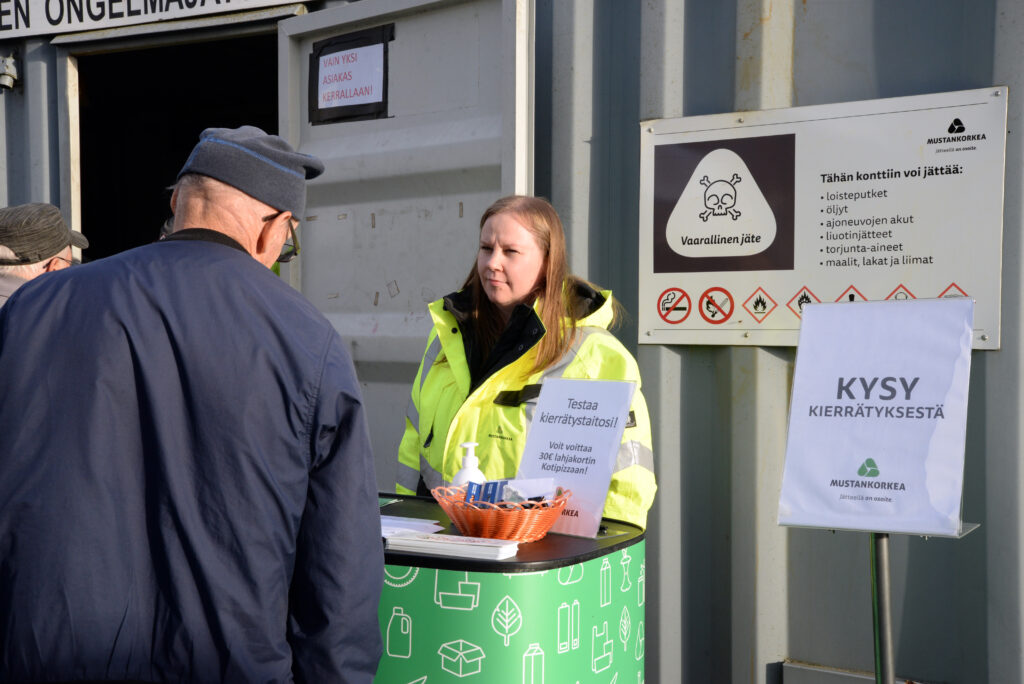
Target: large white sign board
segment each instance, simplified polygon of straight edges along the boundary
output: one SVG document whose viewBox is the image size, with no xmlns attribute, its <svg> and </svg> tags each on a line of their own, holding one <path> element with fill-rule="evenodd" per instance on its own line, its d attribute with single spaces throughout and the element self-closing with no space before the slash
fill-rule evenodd
<svg viewBox="0 0 1024 684">
<path fill-rule="evenodd" d="M 632 382 L 588 380 L 552 379 L 543 383 L 526 442 L 517 478 L 553 478 L 556 486 L 573 491 L 572 495 L 552 531 L 572 535 L 594 537 L 598 533 L 604 505 L 635 388 Z"/>
<path fill-rule="evenodd" d="M 913 301 L 807 305 L 804 312 L 793 384 L 786 458 L 778 516 L 779 525 L 961 537 L 961 507 L 973 306 L 969 298 Z"/>
<path fill-rule="evenodd" d="M 998 349 L 1000 337 L 1000 289 L 1007 88 L 995 87 L 971 91 L 643 122 L 641 132 L 639 343 L 663 344 L 796 345 L 804 305 L 811 303 L 966 297 L 976 300 L 973 349 Z"/>
</svg>

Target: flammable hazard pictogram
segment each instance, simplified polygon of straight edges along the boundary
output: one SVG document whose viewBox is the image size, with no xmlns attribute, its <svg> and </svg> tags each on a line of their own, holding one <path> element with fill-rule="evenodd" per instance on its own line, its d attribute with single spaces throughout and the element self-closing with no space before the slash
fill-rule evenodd
<svg viewBox="0 0 1024 684">
<path fill-rule="evenodd" d="M 867 299 L 855 286 L 851 285 L 834 301 L 838 302 L 868 301 Z"/>
<path fill-rule="evenodd" d="M 886 300 L 901 300 L 916 299 L 916 297 L 907 287 L 900 283 L 886 298 Z"/>
<path fill-rule="evenodd" d="M 968 297 L 969 295 L 953 281 L 939 296 L 939 298 L 953 298 Z"/>
<path fill-rule="evenodd" d="M 817 303 L 821 301 L 808 287 L 804 286 L 788 301 L 787 306 L 798 318 L 802 318 L 803 308 L 806 304 Z"/>
<path fill-rule="evenodd" d="M 734 304 L 731 294 L 722 287 L 711 287 L 700 296 L 698 311 L 704 320 L 714 325 L 722 324 L 730 318 L 734 310 Z"/>
<path fill-rule="evenodd" d="M 658 306 L 659 316 L 666 322 L 670 324 L 679 324 L 686 320 L 692 307 L 689 295 L 682 289 L 673 287 L 667 289 L 659 295 Z"/>
<path fill-rule="evenodd" d="M 742 306 L 758 323 L 762 323 L 778 306 L 777 302 L 771 298 L 768 294 L 762 287 L 758 287 L 747 299 Z"/>
</svg>

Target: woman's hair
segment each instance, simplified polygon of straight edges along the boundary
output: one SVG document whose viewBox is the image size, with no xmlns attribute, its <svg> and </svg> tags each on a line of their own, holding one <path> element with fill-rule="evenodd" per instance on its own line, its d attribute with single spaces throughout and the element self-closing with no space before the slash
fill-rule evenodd
<svg viewBox="0 0 1024 684">
<path fill-rule="evenodd" d="M 546 332 L 539 345 L 534 370 L 543 370 L 554 364 L 568 351 L 576 337 L 576 324 L 582 314 L 574 304 L 576 284 L 585 282 L 569 273 L 564 230 L 561 221 L 552 205 L 544 199 L 530 196 L 513 195 L 499 199 L 484 212 L 480 220 L 481 231 L 488 218 L 505 213 L 513 215 L 533 235 L 544 254 L 544 266 L 534 294 L 538 299 L 538 313 Z M 479 342 L 486 353 L 495 345 L 503 330 L 504 324 L 498 309 L 489 299 L 482 286 L 476 260 L 462 288 L 471 290 L 473 305 L 471 314 Z"/>
</svg>

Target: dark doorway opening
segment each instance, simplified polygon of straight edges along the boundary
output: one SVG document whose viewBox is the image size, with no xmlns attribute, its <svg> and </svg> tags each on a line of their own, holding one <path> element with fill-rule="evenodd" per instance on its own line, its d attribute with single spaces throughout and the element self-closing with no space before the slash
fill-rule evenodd
<svg viewBox="0 0 1024 684">
<path fill-rule="evenodd" d="M 277 128 L 277 54 L 276 32 L 263 35 L 82 56 L 78 56 L 82 230 L 91 244 L 83 253 L 83 261 L 96 260 L 158 239 L 162 223 L 170 216 L 170 187 L 202 130 L 208 127 L 236 127 L 247 123 L 275 133 Z"/>
</svg>

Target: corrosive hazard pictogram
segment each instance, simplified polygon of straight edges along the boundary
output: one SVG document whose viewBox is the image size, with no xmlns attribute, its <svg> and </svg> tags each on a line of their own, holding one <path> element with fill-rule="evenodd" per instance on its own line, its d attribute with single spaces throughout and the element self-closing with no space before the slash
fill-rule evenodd
<svg viewBox="0 0 1024 684">
<path fill-rule="evenodd" d="M 668 323 L 673 324 L 677 324 L 685 321 L 689 314 L 692 307 L 689 295 L 683 290 L 679 288 L 668 288 L 659 296 L 658 307 L 659 316 Z"/>
<path fill-rule="evenodd" d="M 732 296 L 728 291 L 720 287 L 712 287 L 705 291 L 701 296 L 698 310 L 703 319 L 709 323 L 717 325 L 725 322 L 731 317 L 734 307 Z"/>
<path fill-rule="evenodd" d="M 968 294 L 954 282 L 939 295 L 940 298 L 953 298 L 968 297 Z"/>
<path fill-rule="evenodd" d="M 851 285 L 834 301 L 841 302 L 868 301 L 867 299 L 855 286 Z"/>
<path fill-rule="evenodd" d="M 744 303 L 743 307 L 758 323 L 762 323 L 775 309 L 779 305 L 768 294 L 762 287 L 758 287 L 748 298 Z"/>
<path fill-rule="evenodd" d="M 820 303 L 820 299 L 808 288 L 804 286 L 788 301 L 787 306 L 798 318 L 802 318 L 803 308 L 805 305 L 813 303 Z"/>
<path fill-rule="evenodd" d="M 916 299 L 912 292 L 902 284 L 899 284 L 886 298 L 886 300 L 901 300 Z"/>
</svg>

